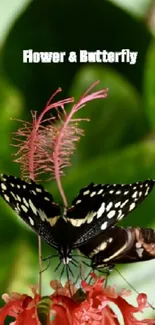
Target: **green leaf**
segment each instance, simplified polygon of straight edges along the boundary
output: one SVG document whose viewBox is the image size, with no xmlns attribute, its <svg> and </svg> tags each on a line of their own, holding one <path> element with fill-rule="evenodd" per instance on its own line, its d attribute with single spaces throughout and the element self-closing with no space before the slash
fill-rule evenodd
<svg viewBox="0 0 155 325">
<path fill-rule="evenodd" d="M 10 167 L 12 159 L 11 154 L 13 152 L 11 146 L 10 146 L 12 142 L 11 135 L 12 132 L 15 131 L 19 124 L 15 121 L 10 120 L 13 119 L 18 119 L 21 115 L 23 112 L 23 99 L 20 92 L 3 78 L 1 78 L 0 83 L 1 94 L 0 101 L 1 112 L 0 117 L 0 139 L 4 139 L 1 141 L 0 154 L 0 166 L 1 172 L 3 169 L 3 173 L 8 171 Z M 13 167 L 13 168 L 16 167 L 15 163 Z"/>
<path fill-rule="evenodd" d="M 144 98 L 146 115 L 147 115 L 151 126 L 153 131 L 155 131 L 155 41 L 153 41 L 150 46 L 148 50 L 145 67 L 144 82 Z"/>
</svg>

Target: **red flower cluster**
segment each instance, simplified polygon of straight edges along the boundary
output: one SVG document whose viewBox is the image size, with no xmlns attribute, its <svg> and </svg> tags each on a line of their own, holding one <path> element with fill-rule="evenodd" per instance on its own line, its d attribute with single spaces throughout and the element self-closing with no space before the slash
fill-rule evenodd
<svg viewBox="0 0 155 325">
<path fill-rule="evenodd" d="M 123 297 L 130 294 L 128 290 L 123 290 L 117 294 L 115 287 L 104 287 L 105 277 L 96 277 L 93 273 L 94 283 L 95 284 L 91 285 L 82 280 L 81 284 L 82 289 L 76 289 L 71 283 L 67 283 L 63 288 L 58 281 L 51 281 L 51 287 L 56 291 L 48 297 L 41 298 L 36 291 L 36 286 L 32 287 L 32 291 L 34 296 L 33 298 L 25 294 L 21 295 L 17 293 L 12 293 L 10 296 L 6 294 L 3 295 L 6 305 L 0 309 L 0 325 L 3 325 L 7 315 L 15 317 L 15 321 L 11 325 L 70 325 L 119 325 L 119 321 L 117 315 L 109 305 L 109 301 L 113 303 L 118 307 L 122 314 L 125 325 L 138 325 L 155 324 L 155 319 L 147 319 L 139 321 L 135 318 L 134 313 L 141 311 L 147 306 L 147 298 L 145 294 L 139 294 L 137 298 L 138 307 L 135 307 L 129 304 Z M 69 296 L 71 291 L 73 294 L 72 298 Z"/>
</svg>

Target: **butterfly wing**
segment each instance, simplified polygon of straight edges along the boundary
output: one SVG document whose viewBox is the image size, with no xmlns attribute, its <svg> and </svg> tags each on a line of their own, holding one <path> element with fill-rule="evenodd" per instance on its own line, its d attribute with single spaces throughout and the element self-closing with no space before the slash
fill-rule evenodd
<svg viewBox="0 0 155 325">
<path fill-rule="evenodd" d="M 72 201 L 72 207 L 68 209 L 66 219 L 73 227 L 73 228 L 77 228 L 78 236 L 75 240 L 74 247 L 78 247 L 80 245 L 85 243 L 93 237 L 97 236 L 101 232 L 107 229 L 112 226 L 126 216 L 140 204 L 148 195 L 151 191 L 153 187 L 155 182 L 152 180 L 146 180 L 146 181 L 123 185 L 119 184 L 100 184 L 96 185 L 92 183 L 87 187 L 82 189 L 76 198 Z"/>
<path fill-rule="evenodd" d="M 59 223 L 60 213 L 60 207 L 53 202 L 53 198 L 51 194 L 44 190 L 42 186 L 37 184 L 31 180 L 30 183 L 24 181 L 19 178 L 13 176 L 9 176 L 2 174 L 0 181 L 0 194 L 2 197 L 19 216 L 39 235 L 47 242 L 52 246 L 57 247 L 57 244 L 55 240 L 55 234 L 57 230 L 57 223 Z"/>
<path fill-rule="evenodd" d="M 91 258 L 93 268 L 99 268 L 115 264 L 122 263 L 129 263 L 149 260 L 155 258 L 155 230 L 148 228 L 132 228 L 130 227 L 126 228 L 114 226 L 98 236 L 93 240 L 79 248 L 81 252 Z"/>
</svg>

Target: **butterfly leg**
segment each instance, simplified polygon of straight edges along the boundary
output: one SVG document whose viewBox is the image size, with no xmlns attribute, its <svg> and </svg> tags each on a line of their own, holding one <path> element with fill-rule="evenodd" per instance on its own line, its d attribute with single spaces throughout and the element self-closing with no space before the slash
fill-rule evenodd
<svg viewBox="0 0 155 325">
<path fill-rule="evenodd" d="M 103 265 L 103 270 L 101 270 L 97 268 L 96 267 L 96 271 L 97 271 L 102 274 L 105 275 L 106 279 L 105 280 L 104 286 L 106 287 L 107 286 L 108 278 L 111 272 L 114 270 L 115 266 L 114 264 L 111 264 L 107 265 Z"/>
<path fill-rule="evenodd" d="M 50 259 L 46 259 L 48 262 L 45 268 L 44 268 L 38 273 L 41 274 L 49 268 L 51 260 L 50 262 Z"/>
<path fill-rule="evenodd" d="M 42 261 L 45 261 L 51 259 L 55 257 L 58 257 L 58 254 L 52 255 L 54 254 L 50 255 L 44 258 L 42 258 Z"/>
<path fill-rule="evenodd" d="M 41 258 L 42 262 L 43 262 L 47 261 L 47 265 L 44 269 L 39 272 L 42 273 L 48 269 L 50 265 L 52 257 L 53 258 L 58 257 L 58 255 L 54 254 L 56 255 L 52 255 L 45 257 L 47 258 Z"/>
</svg>

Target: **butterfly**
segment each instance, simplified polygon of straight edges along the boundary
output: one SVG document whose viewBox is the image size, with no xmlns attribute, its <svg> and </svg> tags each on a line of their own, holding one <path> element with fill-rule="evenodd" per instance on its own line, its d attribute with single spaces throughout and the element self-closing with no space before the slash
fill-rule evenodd
<svg viewBox="0 0 155 325">
<path fill-rule="evenodd" d="M 72 260 L 72 250 L 77 249 L 92 259 L 92 265 L 109 264 L 116 261 L 123 261 L 123 253 L 125 262 L 132 259 L 132 252 L 136 257 L 135 245 L 140 245 L 140 241 L 138 242 L 137 232 L 139 231 L 139 239 L 140 237 L 140 231 L 146 242 L 147 231 L 137 228 L 128 228 L 126 229 L 117 227 L 114 225 L 136 208 L 149 194 L 152 190 L 155 183 L 155 180 L 148 180 L 131 184 L 97 184 L 91 183 L 86 187 L 81 189 L 79 193 L 72 203 L 71 207 L 65 207 L 62 209 L 59 205 L 55 203 L 51 194 L 45 190 L 42 186 L 37 184 L 33 181 L 27 182 L 16 177 L 3 174 L 0 180 L 0 195 L 21 218 L 46 242 L 57 250 L 60 260 L 64 265 L 68 265 Z M 126 252 L 130 251 L 129 258 Z M 140 253 L 137 258 L 141 258 Z M 144 246 L 140 249 L 146 249 Z M 145 257 L 144 251 L 142 256 Z"/>
</svg>

